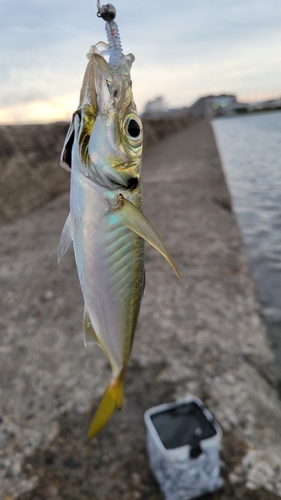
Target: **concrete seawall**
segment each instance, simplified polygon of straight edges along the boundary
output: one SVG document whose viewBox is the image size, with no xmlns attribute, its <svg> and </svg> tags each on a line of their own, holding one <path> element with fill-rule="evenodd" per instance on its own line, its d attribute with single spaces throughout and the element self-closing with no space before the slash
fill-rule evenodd
<svg viewBox="0 0 281 500">
<path fill-rule="evenodd" d="M 17 218 L 28 214 L 69 189 L 69 175 L 65 170 L 59 167 L 59 160 L 62 147 L 68 128 L 69 124 L 64 122 L 43 125 L 32 125 L 0 126 L 0 227 Z M 154 145 L 165 137 L 178 131 L 199 120 L 187 115 L 186 117 L 171 119 L 144 120 L 144 148 Z"/>
<path fill-rule="evenodd" d="M 224 489 L 204 498 L 211 500 L 273 500 L 281 498 L 281 405 L 277 395 L 273 356 L 268 347 L 239 231 L 231 210 L 231 205 L 211 127 L 207 121 L 200 121 L 157 144 L 145 153 L 143 171 L 145 213 L 161 234 L 182 276 L 180 284 L 163 258 L 151 247 L 146 248 L 146 289 L 141 309 L 132 355 L 125 381 L 125 404 L 122 412 L 115 415 L 105 429 L 90 444 L 86 440 L 87 428 L 110 377 L 106 357 L 95 347 L 84 348 L 82 334 L 83 304 L 71 250 L 57 269 L 56 252 L 61 230 L 68 211 L 68 195 L 64 194 L 27 216 L 1 228 L 0 278 L 3 295 L 1 306 L 0 379 L 0 499 L 40 500 L 52 498 L 59 500 L 159 500 L 163 498 L 150 472 L 146 453 L 143 414 L 148 407 L 190 394 L 199 396 L 214 414 L 224 431 L 222 453 Z"/>
</svg>

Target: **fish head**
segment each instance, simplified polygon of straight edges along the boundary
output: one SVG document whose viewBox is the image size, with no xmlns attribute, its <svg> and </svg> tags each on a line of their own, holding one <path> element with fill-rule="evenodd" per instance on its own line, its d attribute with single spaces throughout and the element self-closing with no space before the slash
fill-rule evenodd
<svg viewBox="0 0 281 500">
<path fill-rule="evenodd" d="M 108 45 L 101 42 L 91 48 L 88 55 L 89 60 L 81 89 L 79 106 L 74 115 L 64 147 L 61 160 L 62 167 L 70 169 L 69 160 L 75 159 L 76 165 L 85 176 L 94 182 L 111 190 L 122 189 L 131 189 L 138 185 L 140 178 L 141 162 L 143 139 L 143 129 L 133 97 L 130 70 L 135 57 L 131 54 L 126 56 L 118 52 L 109 49 Z"/>
</svg>

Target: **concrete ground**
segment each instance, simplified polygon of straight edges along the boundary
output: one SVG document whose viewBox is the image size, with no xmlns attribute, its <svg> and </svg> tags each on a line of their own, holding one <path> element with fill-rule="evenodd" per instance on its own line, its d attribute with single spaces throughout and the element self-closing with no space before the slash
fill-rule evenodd
<svg viewBox="0 0 281 500">
<path fill-rule="evenodd" d="M 223 429 L 222 458 L 223 490 L 202 498 L 213 500 L 273 500 L 281 497 L 281 405 L 277 395 L 273 356 L 268 347 L 238 228 L 233 215 L 211 127 L 207 121 L 201 121 L 158 144 L 145 154 L 143 172 L 145 213 L 161 234 L 182 276 L 181 284 L 164 259 L 151 247 L 146 248 L 146 286 L 131 359 L 125 381 L 125 404 L 121 413 L 116 413 L 104 430 L 90 443 L 86 440 L 88 426 L 110 377 L 110 371 L 101 350 L 91 346 L 85 349 L 82 336 L 83 303 L 71 250 L 57 268 L 56 253 L 61 230 L 68 211 L 68 195 L 61 196 L 30 215 L 1 229 L 0 277 L 2 294 L 0 321 L 1 329 L 0 358 L 0 499 L 43 500 L 159 500 L 163 497 L 149 469 L 142 413 L 150 407 L 190 393 L 200 397 L 214 414 Z"/>
</svg>

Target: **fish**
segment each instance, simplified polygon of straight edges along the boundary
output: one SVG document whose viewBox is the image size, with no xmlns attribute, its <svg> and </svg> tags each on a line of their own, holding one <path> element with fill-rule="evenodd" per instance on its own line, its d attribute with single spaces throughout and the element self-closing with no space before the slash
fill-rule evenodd
<svg viewBox="0 0 281 500">
<path fill-rule="evenodd" d="M 130 71 L 135 57 L 131 54 L 125 55 L 104 42 L 100 42 L 89 49 L 87 65 L 81 89 L 79 105 L 72 118 L 63 147 L 60 165 L 70 172 L 70 211 L 62 231 L 58 251 L 58 263 L 73 242 L 76 265 L 84 302 L 83 332 L 85 345 L 93 341 L 101 347 L 111 366 L 112 377 L 89 428 L 88 438 L 92 439 L 106 424 L 115 410 L 122 408 L 124 378 L 133 342 L 144 286 L 144 240 L 159 251 L 169 263 L 178 277 L 178 272 L 166 247 L 154 227 L 143 214 L 141 171 L 143 139 L 143 126 L 134 101 Z"/>
</svg>

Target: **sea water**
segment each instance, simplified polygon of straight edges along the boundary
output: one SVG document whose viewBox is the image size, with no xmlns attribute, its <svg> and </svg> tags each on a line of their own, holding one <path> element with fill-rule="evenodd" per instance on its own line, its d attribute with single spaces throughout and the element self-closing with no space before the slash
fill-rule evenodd
<svg viewBox="0 0 281 500">
<path fill-rule="evenodd" d="M 264 113 L 256 113 L 240 116 L 218 118 L 212 121 L 212 125 L 219 151 L 227 183 L 231 194 L 233 209 L 238 221 L 246 249 L 249 263 L 256 286 L 257 294 L 260 301 L 262 314 L 267 325 L 271 342 L 279 363 L 281 376 L 281 112 L 277 111 Z"/>
</svg>

